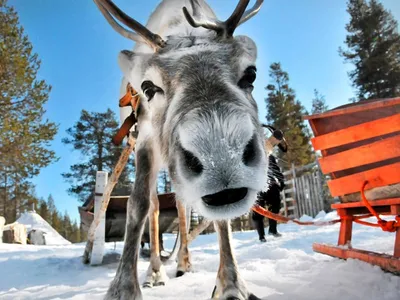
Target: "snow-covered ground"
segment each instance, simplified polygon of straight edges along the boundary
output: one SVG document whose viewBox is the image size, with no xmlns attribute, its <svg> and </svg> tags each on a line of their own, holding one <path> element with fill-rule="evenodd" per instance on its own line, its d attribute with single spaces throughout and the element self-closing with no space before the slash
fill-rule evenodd
<svg viewBox="0 0 400 300">
<path fill-rule="evenodd" d="M 233 242 L 242 277 L 247 281 L 248 288 L 260 298 L 271 300 L 400 300 L 400 277 L 384 272 L 378 268 L 359 261 L 351 260 L 345 261 L 314 253 L 312 249 L 312 242 L 337 243 L 339 225 L 324 227 L 301 227 L 294 224 L 278 225 L 279 231 L 284 235 L 280 238 L 267 237 L 267 243 L 260 244 L 254 231 L 233 233 Z M 110 282 L 115 274 L 117 263 L 113 262 L 97 267 L 86 266 L 80 262 L 85 244 L 75 244 L 59 246 L 28 246 L 0 244 L 0 299 L 102 299 Z M 164 300 L 189 299 L 210 299 L 214 285 L 218 263 L 218 248 L 216 235 L 200 235 L 190 246 L 194 271 L 179 278 L 173 278 L 175 271 L 175 264 L 170 262 L 165 265 L 170 279 L 166 286 L 143 290 L 144 299 Z M 369 228 L 355 225 L 353 243 L 354 247 L 389 253 L 393 251 L 394 233 L 386 233 L 374 228 Z M 139 267 L 140 280 L 143 281 L 148 262 L 140 258 Z M 172 246 L 173 236 L 165 235 L 165 243 L 168 248 Z M 109 252 L 113 252 L 114 244 L 110 242 L 107 246 Z M 121 253 L 122 243 L 117 243 L 116 252 Z M 336 217 L 331 213 L 324 218 Z"/>
</svg>

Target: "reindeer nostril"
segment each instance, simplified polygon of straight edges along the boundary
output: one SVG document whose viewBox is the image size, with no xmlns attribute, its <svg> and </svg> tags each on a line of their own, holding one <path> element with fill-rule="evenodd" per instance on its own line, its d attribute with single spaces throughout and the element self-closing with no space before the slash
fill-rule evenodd
<svg viewBox="0 0 400 300">
<path fill-rule="evenodd" d="M 191 152 L 184 149 L 182 149 L 184 159 L 186 167 L 196 174 L 201 174 L 203 170 L 203 167 L 199 159 Z"/>
<path fill-rule="evenodd" d="M 247 144 L 244 150 L 243 156 L 242 159 L 244 164 L 247 165 L 251 164 L 256 158 L 256 141 L 254 137 L 247 143 Z"/>
</svg>

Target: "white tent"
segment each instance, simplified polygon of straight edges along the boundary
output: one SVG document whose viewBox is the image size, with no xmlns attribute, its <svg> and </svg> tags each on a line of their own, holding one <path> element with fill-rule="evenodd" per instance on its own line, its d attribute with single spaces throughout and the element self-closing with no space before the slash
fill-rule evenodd
<svg viewBox="0 0 400 300">
<path fill-rule="evenodd" d="M 67 245 L 71 243 L 65 239 L 47 222 L 38 214 L 34 211 L 30 211 L 23 213 L 20 217 L 16 222 L 23 224 L 26 226 L 28 232 L 34 229 L 42 231 L 46 233 L 45 237 L 46 241 L 46 245 Z"/>
</svg>

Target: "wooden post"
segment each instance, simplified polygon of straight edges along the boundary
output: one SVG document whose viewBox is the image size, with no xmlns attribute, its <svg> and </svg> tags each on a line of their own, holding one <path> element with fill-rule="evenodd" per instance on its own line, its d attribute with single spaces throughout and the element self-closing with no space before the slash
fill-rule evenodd
<svg viewBox="0 0 400 300">
<path fill-rule="evenodd" d="M 317 209 L 318 211 L 317 204 L 317 200 L 315 194 L 315 188 L 314 175 L 315 174 L 311 173 L 307 175 L 307 179 L 309 187 L 310 199 L 312 208 L 311 212 L 312 212 L 311 216 L 314 217 L 317 215 Z"/>
<path fill-rule="evenodd" d="M 94 209 L 94 218 L 98 220 L 98 224 L 95 230 L 92 252 L 90 256 L 90 265 L 99 265 L 102 263 L 104 251 L 105 241 L 105 213 L 102 213 L 101 209 L 103 198 L 103 194 L 105 190 L 107 184 L 108 178 L 108 173 L 103 171 L 97 171 L 96 176 L 95 196 Z"/>
<path fill-rule="evenodd" d="M 283 212 L 285 217 L 289 216 L 288 215 L 287 204 L 286 200 L 285 189 L 281 192 L 281 194 L 283 205 Z"/>
<path fill-rule="evenodd" d="M 320 211 L 324 210 L 324 206 L 323 191 L 323 187 L 321 174 L 318 168 L 317 170 L 316 172 L 316 176 L 317 189 L 318 205 L 318 210 Z M 319 168 L 319 165 L 317 164 L 318 167 Z"/>
<path fill-rule="evenodd" d="M 312 186 L 314 198 L 315 214 L 316 215 L 321 211 L 320 209 L 320 205 L 319 188 L 317 173 L 313 172 L 311 178 L 312 176 Z"/>
<path fill-rule="evenodd" d="M 298 194 L 301 200 L 300 202 L 302 211 L 301 214 L 307 214 L 307 208 L 306 204 L 305 189 L 304 185 L 303 178 L 301 175 L 299 178 L 298 176 L 298 181 L 299 185 Z"/>
<path fill-rule="evenodd" d="M 312 217 L 314 216 L 313 209 L 312 196 L 310 187 L 310 183 L 309 174 L 305 174 L 301 177 L 304 179 L 304 183 L 306 190 L 307 203 L 308 207 L 308 211 L 307 215 L 311 216 Z"/>
<path fill-rule="evenodd" d="M 83 256 L 83 263 L 87 264 L 89 262 L 92 251 L 95 238 L 96 230 L 101 221 L 101 217 L 105 215 L 108 205 L 112 191 L 118 180 L 135 146 L 136 141 L 131 132 L 126 146 L 123 150 L 118 160 L 107 184 L 104 190 L 103 196 L 99 208 L 99 212 L 97 215 L 95 214 L 94 219 L 90 227 L 88 234 L 88 241 L 87 241 Z"/>
<path fill-rule="evenodd" d="M 305 214 L 306 207 L 305 207 L 304 190 L 302 184 L 302 182 L 301 177 L 297 177 L 299 178 L 296 178 L 297 190 L 297 196 L 299 199 L 300 214 L 299 218 L 300 217 L 304 214 Z"/>
<path fill-rule="evenodd" d="M 315 217 L 320 211 L 320 202 L 319 191 L 318 178 L 316 172 L 314 172 L 311 174 L 312 184 L 311 182 L 311 187 L 313 191 L 313 198 L 315 213 Z"/>
<path fill-rule="evenodd" d="M 294 210 L 295 216 L 296 218 L 300 218 L 300 213 L 299 200 L 297 194 L 296 177 L 296 172 L 294 163 L 293 162 L 291 166 L 293 185 L 292 184 L 293 192 L 293 200 L 295 207 L 295 212 Z"/>
<path fill-rule="evenodd" d="M 313 217 L 313 207 L 312 198 L 312 194 L 310 186 L 310 174 L 305 174 L 301 177 L 304 178 L 304 183 L 306 188 L 306 192 L 308 207 L 308 211 L 307 215 Z"/>
<path fill-rule="evenodd" d="M 246 231 L 248 230 L 247 219 L 246 215 L 242 215 L 241 218 L 242 222 L 242 226 L 243 230 L 241 231 Z"/>
<path fill-rule="evenodd" d="M 351 218 L 345 218 L 341 220 L 340 230 L 339 234 L 338 245 L 341 246 L 351 244 L 352 234 L 352 224 L 353 222 Z M 345 209 L 337 209 L 337 212 L 340 217 L 343 217 L 348 216 Z"/>
<path fill-rule="evenodd" d="M 398 227 L 395 234 L 394 251 L 394 257 L 400 258 L 400 227 Z M 399 215 L 400 217 L 400 205 L 391 205 L 391 214 L 394 215 Z"/>
<path fill-rule="evenodd" d="M 308 215 L 312 217 L 314 217 L 313 206 L 312 200 L 312 196 L 310 184 L 310 174 L 306 174 L 306 176 L 303 176 L 305 181 L 305 185 L 307 190 L 307 201 L 309 210 Z"/>
<path fill-rule="evenodd" d="M 400 258 L 400 227 L 398 227 L 396 231 L 395 243 L 394 248 L 394 257 Z"/>
</svg>

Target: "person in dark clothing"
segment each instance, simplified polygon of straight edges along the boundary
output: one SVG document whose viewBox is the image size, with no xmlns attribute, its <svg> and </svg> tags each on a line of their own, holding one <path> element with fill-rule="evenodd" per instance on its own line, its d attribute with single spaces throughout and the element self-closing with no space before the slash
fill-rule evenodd
<svg viewBox="0 0 400 300">
<path fill-rule="evenodd" d="M 285 187 L 284 181 L 284 177 L 278 165 L 274 156 L 270 154 L 269 158 L 268 181 L 268 190 L 264 192 L 259 192 L 257 199 L 257 204 L 265 208 L 274 213 L 279 213 L 281 206 L 281 202 L 280 193 Z M 252 218 L 255 228 L 257 231 L 261 242 L 266 242 L 265 236 L 264 225 L 264 216 L 261 215 L 254 211 L 252 213 Z M 277 221 L 268 218 L 269 222 L 269 234 L 278 237 L 282 235 L 277 231 Z"/>
</svg>

